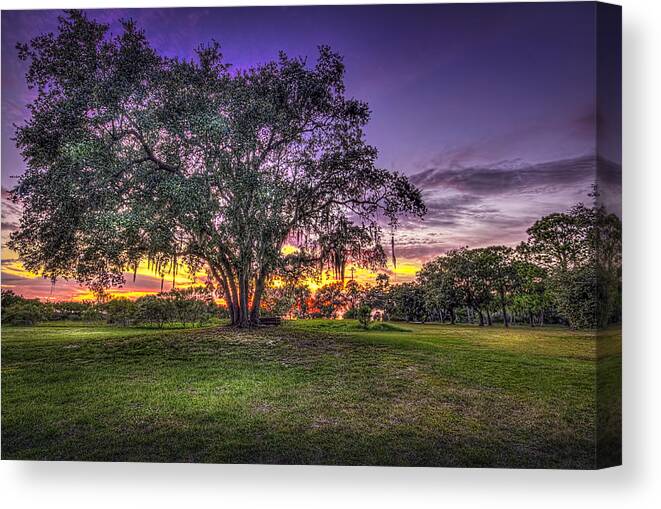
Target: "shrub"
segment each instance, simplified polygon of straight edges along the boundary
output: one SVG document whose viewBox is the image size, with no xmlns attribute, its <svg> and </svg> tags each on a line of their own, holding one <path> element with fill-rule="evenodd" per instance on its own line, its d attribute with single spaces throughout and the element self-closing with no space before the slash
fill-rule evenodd
<svg viewBox="0 0 661 509">
<path fill-rule="evenodd" d="M 136 304 L 127 298 L 114 298 L 104 305 L 104 309 L 106 316 L 107 323 L 127 326 L 135 321 L 136 309 Z"/>
<path fill-rule="evenodd" d="M 173 321 L 177 313 L 177 309 L 173 300 L 161 297 L 160 295 L 147 295 L 136 300 L 136 309 L 135 318 L 139 321 L 145 323 L 151 323 L 156 324 L 161 328 L 167 321 Z"/>
<path fill-rule="evenodd" d="M 162 299 L 171 300 L 173 304 L 172 311 L 176 314 L 171 319 L 180 321 L 185 327 L 187 323 L 194 324 L 200 324 L 205 323 L 215 316 L 219 316 L 219 310 L 213 299 L 212 293 L 206 287 L 193 287 L 185 289 L 174 289 L 167 293 L 157 295 Z"/>
<path fill-rule="evenodd" d="M 363 304 L 358 307 L 356 312 L 359 323 L 363 329 L 368 329 L 371 318 L 371 309 L 367 304 Z"/>
<path fill-rule="evenodd" d="M 94 321 L 98 321 L 102 319 L 103 315 L 100 310 L 98 306 L 94 305 L 89 305 L 83 312 L 81 316 L 82 320 L 91 322 Z"/>
<path fill-rule="evenodd" d="M 18 302 L 6 307 L 3 307 L 2 312 L 2 322 L 11 325 L 22 325 L 29 326 L 34 325 L 45 319 L 45 313 L 44 306 L 38 302 L 25 300 L 24 302 Z"/>
<path fill-rule="evenodd" d="M 348 309 L 344 314 L 343 317 L 345 319 L 358 319 L 358 309 L 359 308 L 356 307 Z"/>
</svg>

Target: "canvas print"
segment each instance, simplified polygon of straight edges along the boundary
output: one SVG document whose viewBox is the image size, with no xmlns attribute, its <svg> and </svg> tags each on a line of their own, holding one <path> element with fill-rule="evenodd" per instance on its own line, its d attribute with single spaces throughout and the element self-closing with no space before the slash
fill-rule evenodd
<svg viewBox="0 0 661 509">
<path fill-rule="evenodd" d="M 593 2 L 46 10 L 2 11 L 2 460 L 23 460 L 594 469 L 621 464 L 621 8 Z"/>
</svg>

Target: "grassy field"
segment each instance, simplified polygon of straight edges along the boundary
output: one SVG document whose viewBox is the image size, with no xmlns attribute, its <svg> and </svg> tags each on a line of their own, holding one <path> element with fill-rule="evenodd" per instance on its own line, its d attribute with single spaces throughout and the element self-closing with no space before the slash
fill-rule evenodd
<svg viewBox="0 0 661 509">
<path fill-rule="evenodd" d="M 620 329 L 599 335 L 562 329 L 494 328 L 440 325 L 381 324 L 376 330 L 362 331 L 352 321 L 297 321 L 275 328 L 241 331 L 222 327 L 184 330 L 165 330 L 53 323 L 37 327 L 2 327 L 2 459 L 37 459 L 60 460 L 404 465 L 591 468 L 595 466 L 597 352 L 610 367 L 611 385 L 619 384 Z"/>
</svg>

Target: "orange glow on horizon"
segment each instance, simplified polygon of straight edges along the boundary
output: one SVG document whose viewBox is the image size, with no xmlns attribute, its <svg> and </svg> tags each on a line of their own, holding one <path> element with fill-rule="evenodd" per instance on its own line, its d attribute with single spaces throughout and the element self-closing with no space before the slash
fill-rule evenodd
<svg viewBox="0 0 661 509">
<path fill-rule="evenodd" d="M 353 269 L 353 278 L 360 283 L 373 283 L 379 273 L 385 273 L 389 275 L 392 283 L 410 282 L 415 278 L 423 263 L 421 260 L 411 259 L 399 259 L 396 267 L 390 262 L 387 263 L 386 267 L 380 270 L 372 270 L 359 267 L 354 265 L 350 265 L 346 268 L 345 275 L 345 283 L 352 278 L 352 267 Z M 322 286 L 332 283 L 340 282 L 331 271 L 324 270 L 318 278 L 308 278 L 304 282 L 313 292 Z M 285 255 L 294 253 L 299 251 L 299 248 L 291 244 L 287 244 L 282 247 L 281 252 Z M 282 281 L 275 279 L 275 287 L 282 285 Z"/>
<path fill-rule="evenodd" d="M 55 287 L 44 281 L 41 275 L 27 270 L 12 251 L 3 251 L 2 280 L 2 288 L 10 289 L 19 294 L 48 301 L 70 300 L 75 301 L 95 300 L 94 293 L 73 281 L 58 280 Z M 344 284 L 353 278 L 361 284 L 373 284 L 379 272 L 389 274 L 392 284 L 407 282 L 414 279 L 422 264 L 421 260 L 409 259 L 400 259 L 396 268 L 389 262 L 384 269 L 375 271 L 354 266 L 348 266 L 345 275 Z M 161 277 L 153 270 L 149 268 L 146 261 L 139 264 L 134 283 L 132 272 L 125 272 L 126 284 L 122 287 L 108 289 L 107 294 L 114 297 L 125 297 L 133 300 L 142 296 L 159 293 L 161 286 Z M 175 288 L 185 288 L 202 284 L 207 278 L 205 271 L 201 270 L 194 275 L 181 265 L 175 278 Z M 322 286 L 340 281 L 329 271 L 323 271 L 318 277 L 306 279 L 303 283 L 307 285 L 313 293 Z M 172 272 L 165 274 L 163 290 L 168 292 L 172 287 Z M 299 250 L 296 246 L 286 245 L 282 249 L 282 254 L 290 254 Z M 282 285 L 281 281 L 276 279 L 271 283 L 275 286 Z M 218 299 L 218 303 L 224 303 L 224 299 Z M 10 281 L 5 282 L 6 277 L 10 277 Z"/>
</svg>

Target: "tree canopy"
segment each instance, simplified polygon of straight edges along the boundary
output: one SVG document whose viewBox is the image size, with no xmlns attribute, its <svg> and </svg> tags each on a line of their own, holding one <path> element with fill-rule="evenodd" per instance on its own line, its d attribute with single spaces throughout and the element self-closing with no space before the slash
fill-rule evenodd
<svg viewBox="0 0 661 509">
<path fill-rule="evenodd" d="M 204 268 L 222 292 L 234 324 L 246 325 L 258 321 L 262 291 L 270 275 L 289 262 L 280 252 L 285 243 L 294 242 L 300 247 L 297 262 L 331 267 L 342 277 L 347 262 L 372 267 L 384 265 L 383 228 L 394 231 L 402 214 L 424 215 L 425 209 L 420 192 L 401 174 L 376 167 L 377 150 L 365 142 L 363 129 L 370 117 L 368 104 L 345 96 L 344 67 L 341 56 L 322 45 L 315 64 L 280 53 L 278 60 L 238 71 L 225 62 L 217 42 L 197 48 L 194 60 L 159 55 L 132 20 L 123 20 L 121 33 L 112 35 L 107 25 L 90 20 L 80 11 L 70 11 L 59 19 L 57 34 L 44 34 L 18 46 L 19 58 L 28 61 L 27 84 L 37 92 L 26 123 L 17 127 L 16 141 L 28 166 L 13 194 L 25 205 L 19 229 L 9 241 L 27 268 L 51 278 L 73 278 L 98 290 L 123 283 L 125 274 L 145 259 L 160 277 L 174 276 L 182 264 L 194 271 Z"/>
</svg>

